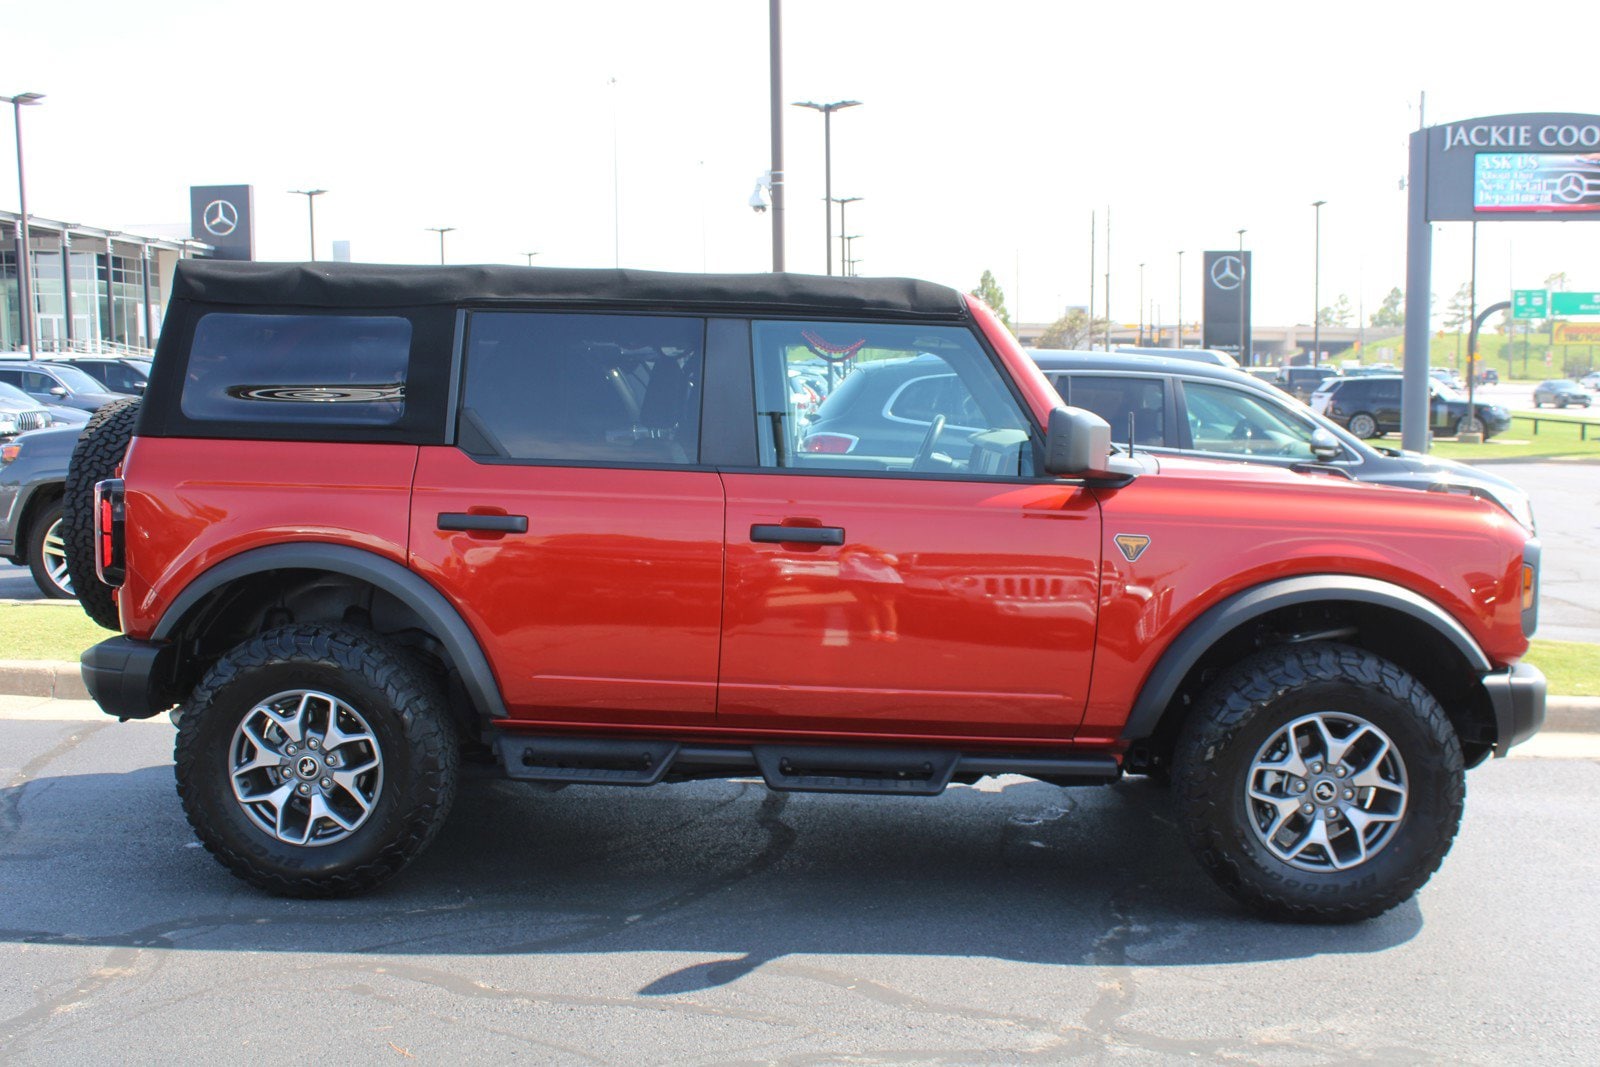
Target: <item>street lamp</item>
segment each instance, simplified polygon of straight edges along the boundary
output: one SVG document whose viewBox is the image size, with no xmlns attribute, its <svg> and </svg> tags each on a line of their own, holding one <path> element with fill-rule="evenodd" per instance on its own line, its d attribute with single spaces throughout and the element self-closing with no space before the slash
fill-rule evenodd
<svg viewBox="0 0 1600 1067">
<path fill-rule="evenodd" d="M 425 227 L 425 229 L 439 234 L 440 262 L 442 266 L 445 262 L 444 239 L 445 233 L 453 231 L 456 227 Z"/>
<path fill-rule="evenodd" d="M 835 198 L 832 202 L 840 204 L 840 229 L 842 274 L 847 275 L 851 273 L 847 268 L 848 254 L 847 240 L 845 236 L 846 228 L 846 216 L 845 205 L 852 202 L 858 202 L 864 198 L 853 195 L 853 197 Z"/>
<path fill-rule="evenodd" d="M 314 204 L 315 197 L 325 194 L 328 190 L 320 189 L 294 190 L 288 191 L 294 195 L 305 195 L 308 199 L 310 258 L 312 262 L 316 262 L 315 245 L 315 227 Z"/>
<path fill-rule="evenodd" d="M 1184 251 L 1180 249 L 1177 253 L 1178 266 L 1177 283 L 1177 340 L 1176 345 L 1180 350 L 1183 346 L 1182 315 L 1182 289 L 1183 271 L 1182 267 Z"/>
<path fill-rule="evenodd" d="M 1245 267 L 1244 240 L 1246 229 L 1242 228 L 1237 231 L 1239 239 L 1240 282 L 1239 287 L 1239 347 L 1242 367 L 1252 365 L 1251 353 L 1249 349 L 1248 332 L 1246 318 L 1246 304 L 1245 293 L 1248 282 L 1248 273 Z"/>
<path fill-rule="evenodd" d="M 1312 367 L 1319 365 L 1321 352 L 1320 345 L 1320 209 L 1327 201 L 1319 200 L 1312 203 L 1315 217 L 1314 258 L 1314 313 L 1313 320 L 1314 338 L 1312 358 Z"/>
<path fill-rule="evenodd" d="M 1139 316 L 1137 340 L 1136 345 L 1143 346 L 1145 342 L 1145 317 L 1144 274 L 1145 262 L 1140 262 L 1139 267 Z"/>
<path fill-rule="evenodd" d="M 827 103 L 805 102 L 796 102 L 793 106 L 816 110 L 823 114 L 825 133 L 825 231 L 826 273 L 831 276 L 832 272 L 832 207 L 833 199 L 831 193 L 831 116 L 834 111 L 860 105 L 861 101 L 845 100 Z"/>
<path fill-rule="evenodd" d="M 35 324 L 31 274 L 32 268 L 29 246 L 29 219 L 25 189 L 23 144 L 21 130 L 21 107 L 36 105 L 44 98 L 43 94 L 28 92 L 11 97 L 0 96 L 0 102 L 11 103 L 14 108 L 20 217 L 19 295 L 21 304 L 21 323 L 25 348 L 31 360 L 35 355 Z"/>
</svg>

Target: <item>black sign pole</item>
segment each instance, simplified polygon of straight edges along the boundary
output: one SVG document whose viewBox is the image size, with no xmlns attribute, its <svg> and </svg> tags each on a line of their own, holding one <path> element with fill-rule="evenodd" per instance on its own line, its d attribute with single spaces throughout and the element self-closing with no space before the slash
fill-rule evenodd
<svg viewBox="0 0 1600 1067">
<path fill-rule="evenodd" d="M 1411 134 L 1408 185 L 1408 223 L 1402 406 L 1402 448 L 1425 453 L 1428 449 L 1430 308 L 1432 228 L 1427 216 L 1428 129 L 1422 129 Z"/>
</svg>

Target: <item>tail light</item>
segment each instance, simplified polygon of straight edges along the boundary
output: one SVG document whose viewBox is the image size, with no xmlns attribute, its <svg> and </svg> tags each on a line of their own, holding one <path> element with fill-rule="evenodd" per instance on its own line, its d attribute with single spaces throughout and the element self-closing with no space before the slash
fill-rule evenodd
<svg viewBox="0 0 1600 1067">
<path fill-rule="evenodd" d="M 815 454 L 847 454 L 853 451 L 860 439 L 852 435 L 823 432 L 809 434 L 803 441 L 801 447 L 803 452 Z"/>
<path fill-rule="evenodd" d="M 96 572 L 101 581 L 114 588 L 122 584 L 125 577 L 125 497 L 124 482 L 118 477 L 97 482 L 94 493 L 96 549 Z"/>
</svg>

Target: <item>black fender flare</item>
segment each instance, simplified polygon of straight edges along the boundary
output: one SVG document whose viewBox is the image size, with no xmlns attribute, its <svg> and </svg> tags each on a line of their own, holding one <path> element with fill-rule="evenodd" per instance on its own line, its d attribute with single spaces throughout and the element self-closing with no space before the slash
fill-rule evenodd
<svg viewBox="0 0 1600 1067">
<path fill-rule="evenodd" d="M 165 611 L 150 638 L 155 641 L 168 641 L 186 614 L 211 593 L 238 579 L 271 571 L 297 569 L 326 571 L 365 581 L 394 596 L 423 619 L 448 652 L 477 711 L 491 718 L 507 718 L 508 714 L 490 665 L 474 633 L 449 601 L 427 581 L 403 565 L 373 552 L 349 546 L 318 542 L 297 542 L 248 550 L 215 565 L 193 580 Z"/>
<path fill-rule="evenodd" d="M 1126 741 L 1142 740 L 1152 735 L 1185 677 L 1206 652 L 1225 635 L 1253 619 L 1286 607 L 1329 601 L 1372 605 L 1394 610 L 1429 626 L 1457 650 L 1479 676 L 1495 669 L 1470 633 L 1442 607 L 1409 589 L 1383 581 L 1354 575 L 1318 574 L 1278 579 L 1234 594 L 1199 615 L 1168 647 L 1143 684 L 1121 737 Z"/>
</svg>

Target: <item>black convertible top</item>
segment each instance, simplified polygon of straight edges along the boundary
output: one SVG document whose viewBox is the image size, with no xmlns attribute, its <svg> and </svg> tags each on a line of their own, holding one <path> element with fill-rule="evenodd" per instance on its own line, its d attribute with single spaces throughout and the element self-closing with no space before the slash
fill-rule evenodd
<svg viewBox="0 0 1600 1067">
<path fill-rule="evenodd" d="M 285 307 L 411 307 L 446 304 L 590 304 L 654 309 L 759 310 L 796 314 L 837 314 L 965 320 L 967 312 L 963 295 L 954 289 L 914 279 L 842 278 L 784 273 L 750 274 L 690 274 L 621 269 L 569 269 L 495 265 L 431 266 L 330 263 L 263 263 L 191 259 L 178 262 L 171 297 L 210 304 Z"/>
</svg>

